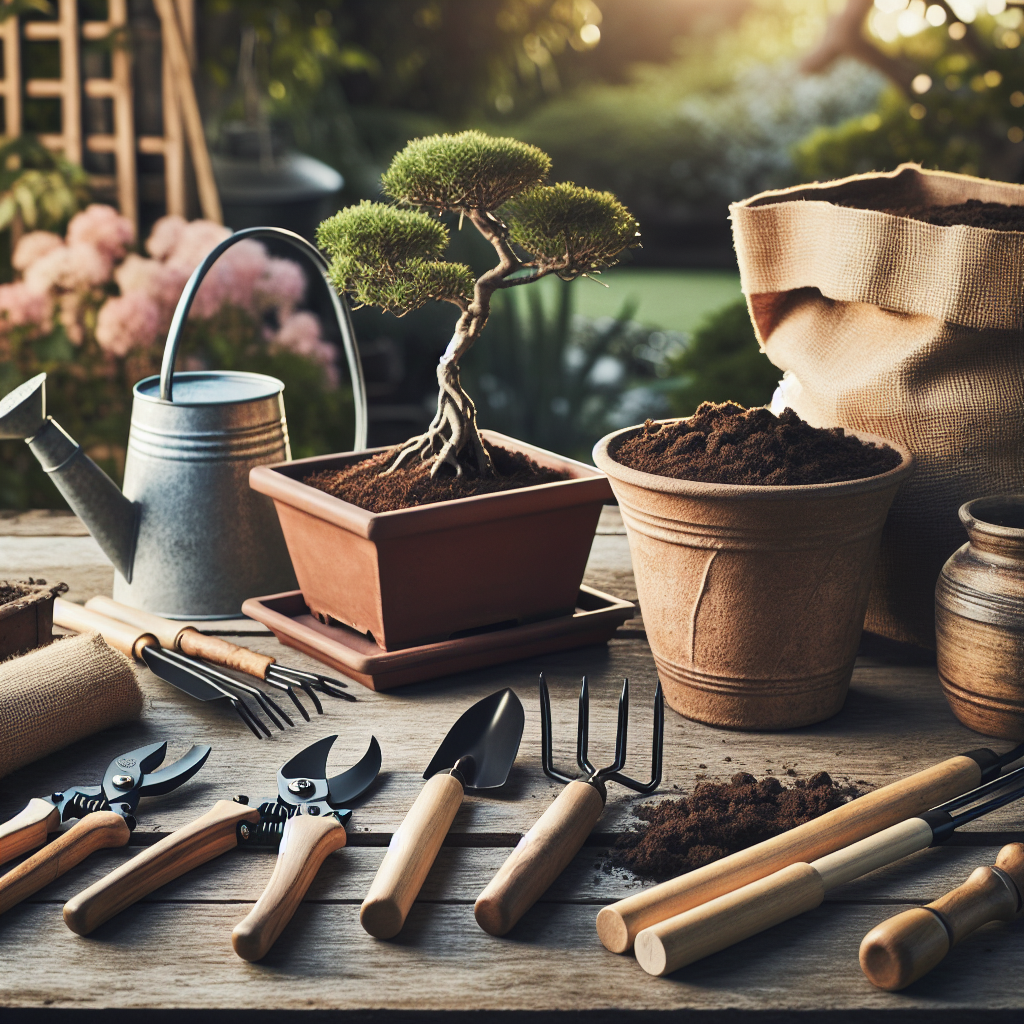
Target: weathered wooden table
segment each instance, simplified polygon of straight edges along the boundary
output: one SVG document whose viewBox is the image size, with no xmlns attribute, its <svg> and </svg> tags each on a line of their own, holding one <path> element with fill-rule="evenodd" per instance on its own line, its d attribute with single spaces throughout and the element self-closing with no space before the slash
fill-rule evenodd
<svg viewBox="0 0 1024 1024">
<path fill-rule="evenodd" d="M 146 710 L 141 722 L 102 733 L 0 780 L 0 821 L 15 813 L 29 799 L 77 782 L 91 783 L 115 753 L 149 742 L 167 739 L 170 760 L 195 742 L 214 746 L 208 764 L 195 780 L 168 796 L 146 800 L 129 849 L 102 852 L 0 918 L 0 1009 L 0 1021 L 40 1020 L 54 1012 L 79 1011 L 83 1019 L 148 1018 L 152 1010 L 283 1021 L 325 1011 L 350 1021 L 442 1021 L 486 1011 L 490 1019 L 618 1021 L 662 1020 L 873 1021 L 886 1014 L 907 1021 L 1019 1021 L 1024 1004 L 1024 923 L 989 926 L 950 953 L 943 966 L 901 994 L 880 992 L 865 980 L 856 961 L 860 939 L 873 925 L 910 905 L 924 904 L 964 880 L 974 867 L 992 863 L 1001 844 L 1022 838 L 1022 807 L 997 811 L 941 848 L 929 850 L 832 892 L 821 908 L 665 978 L 648 977 L 631 957 L 606 952 L 593 927 L 599 907 L 637 889 L 637 881 L 604 867 L 607 847 L 631 822 L 636 796 L 613 784 L 598 832 L 538 905 L 503 940 L 487 936 L 471 913 L 475 897 L 559 789 L 540 772 L 536 673 L 544 669 L 552 686 L 556 761 L 573 764 L 578 677 L 587 672 L 593 684 L 592 759 L 611 759 L 618 682 L 631 679 L 630 771 L 642 777 L 649 762 L 651 702 L 657 676 L 639 617 L 626 624 L 608 646 L 516 663 L 377 695 L 356 686 L 358 704 L 325 700 L 327 715 L 258 743 L 228 709 L 199 707 L 143 671 Z M 383 750 L 383 783 L 351 819 L 349 846 L 329 857 L 299 910 L 269 955 L 259 964 L 244 963 L 232 951 L 229 934 L 264 888 L 275 860 L 272 852 L 234 851 L 152 894 L 86 938 L 73 935 L 61 921 L 62 902 L 147 844 L 194 818 L 221 797 L 275 795 L 277 767 L 304 745 L 332 731 L 341 735 L 330 768 L 346 766 L 376 734 Z M 843 713 L 819 726 L 773 735 L 718 731 L 667 713 L 663 793 L 688 793 L 699 778 L 725 779 L 738 771 L 806 776 L 818 770 L 876 785 L 888 783 L 963 750 L 1007 744 L 979 737 L 956 723 L 940 693 L 934 666 L 902 666 L 862 657 Z M 421 773 L 450 724 L 472 702 L 502 686 L 513 686 L 526 707 L 526 731 L 506 789 L 489 796 L 468 797 L 398 939 L 375 941 L 360 928 L 357 913 L 387 844 L 422 784 Z M 76 519 L 36 513 L 0 519 L 0 576 L 25 574 L 68 580 L 75 601 L 111 589 L 112 570 Z M 626 540 L 614 510 L 606 510 L 588 568 L 587 583 L 635 599 Z M 302 667 L 316 664 L 256 631 L 242 642 Z"/>
</svg>

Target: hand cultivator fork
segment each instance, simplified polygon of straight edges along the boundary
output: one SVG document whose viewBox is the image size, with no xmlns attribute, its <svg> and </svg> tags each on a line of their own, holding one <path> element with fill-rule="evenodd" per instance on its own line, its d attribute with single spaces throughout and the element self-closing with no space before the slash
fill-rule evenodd
<svg viewBox="0 0 1024 1024">
<path fill-rule="evenodd" d="M 577 736 L 577 762 L 585 777 L 576 779 L 557 770 L 553 765 L 550 699 L 545 677 L 540 675 L 542 766 L 547 777 L 568 784 L 521 841 L 476 901 L 475 916 L 481 927 L 490 934 L 498 936 L 506 934 L 546 890 L 577 853 L 603 813 L 607 795 L 606 783 L 614 781 L 643 795 L 657 790 L 661 780 L 664 728 L 664 710 L 660 681 L 655 694 L 653 726 L 652 767 L 650 781 L 640 782 L 622 774 L 626 761 L 629 700 L 629 681 L 624 679 L 619 701 L 614 761 L 608 767 L 597 769 L 589 759 L 589 685 L 584 676 L 580 694 Z"/>
<path fill-rule="evenodd" d="M 293 720 L 271 697 L 256 686 L 242 681 L 215 668 L 203 661 L 186 655 L 177 650 L 164 648 L 156 636 L 138 625 L 131 625 L 59 598 L 54 602 L 54 623 L 62 627 L 80 632 L 97 632 L 112 646 L 146 666 L 161 679 L 194 698 L 206 702 L 227 700 L 251 732 L 258 738 L 271 736 L 271 732 L 255 709 L 246 702 L 245 697 L 250 697 L 279 731 L 294 724 Z M 290 690 L 290 696 L 298 704 L 297 697 Z"/>
</svg>

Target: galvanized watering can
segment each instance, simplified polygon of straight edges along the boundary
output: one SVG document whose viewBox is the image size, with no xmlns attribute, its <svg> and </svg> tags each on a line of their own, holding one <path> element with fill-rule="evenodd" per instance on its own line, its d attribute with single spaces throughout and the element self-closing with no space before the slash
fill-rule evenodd
<svg viewBox="0 0 1024 1024">
<path fill-rule="evenodd" d="M 190 277 L 174 313 L 159 374 L 136 383 L 122 492 L 45 410 L 45 372 L 28 381 L 0 400 L 0 439 L 22 438 L 116 568 L 114 599 L 174 619 L 210 619 L 238 617 L 244 599 L 297 587 L 273 504 L 247 486 L 250 467 L 291 459 L 281 381 L 266 375 L 236 371 L 173 372 L 178 344 L 192 301 L 206 272 L 227 248 L 244 238 L 270 238 L 288 242 L 312 260 L 326 282 L 326 262 L 316 248 L 298 235 L 280 228 L 262 227 L 238 231 L 211 251 Z M 362 372 L 348 308 L 328 282 L 353 385 L 356 418 L 355 447 L 366 446 L 366 400 Z"/>
</svg>

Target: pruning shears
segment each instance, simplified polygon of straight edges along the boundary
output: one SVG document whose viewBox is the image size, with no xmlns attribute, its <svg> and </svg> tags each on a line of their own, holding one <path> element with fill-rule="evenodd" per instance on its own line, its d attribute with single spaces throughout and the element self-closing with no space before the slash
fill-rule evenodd
<svg viewBox="0 0 1024 1024">
<path fill-rule="evenodd" d="M 375 780 L 381 767 L 381 748 L 373 736 L 363 757 L 351 768 L 330 779 L 326 775 L 327 756 L 337 737 L 333 734 L 304 748 L 278 771 L 278 795 L 251 806 L 247 796 L 218 801 L 208 813 L 151 846 L 67 902 L 63 914 L 66 925 L 77 934 L 85 935 L 162 885 L 234 847 L 279 848 L 278 858 L 266 889 L 247 917 L 235 927 L 231 937 L 235 951 L 246 960 L 257 961 L 268 952 L 297 908 L 326 856 L 346 844 L 345 826 L 353 812 L 344 806 L 361 796 Z"/>
<path fill-rule="evenodd" d="M 124 846 L 137 823 L 135 813 L 141 797 L 165 794 L 179 787 L 201 769 L 211 751 L 210 746 L 193 746 L 182 758 L 159 770 L 155 770 L 164 760 L 167 744 L 163 741 L 132 750 L 113 759 L 107 767 L 101 784 L 96 786 L 74 786 L 46 797 L 33 798 L 19 814 L 0 826 L 0 865 L 45 843 L 48 835 L 71 818 L 81 819 L 53 841 L 0 878 L 0 914 L 17 904 L 72 868 L 97 849 Z"/>
</svg>

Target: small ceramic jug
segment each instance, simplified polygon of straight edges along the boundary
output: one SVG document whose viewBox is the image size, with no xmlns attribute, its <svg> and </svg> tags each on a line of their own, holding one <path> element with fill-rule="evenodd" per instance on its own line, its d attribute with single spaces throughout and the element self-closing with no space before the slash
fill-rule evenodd
<svg viewBox="0 0 1024 1024">
<path fill-rule="evenodd" d="M 956 717 L 976 732 L 1008 739 L 1024 739 L 1024 495 L 1002 495 L 974 499 L 958 510 L 970 541 L 953 554 L 944 565 L 936 587 L 936 625 L 938 670 L 945 695 Z"/>
</svg>

